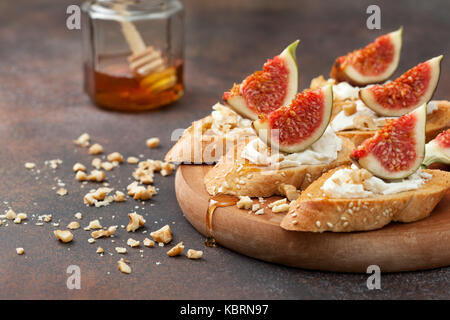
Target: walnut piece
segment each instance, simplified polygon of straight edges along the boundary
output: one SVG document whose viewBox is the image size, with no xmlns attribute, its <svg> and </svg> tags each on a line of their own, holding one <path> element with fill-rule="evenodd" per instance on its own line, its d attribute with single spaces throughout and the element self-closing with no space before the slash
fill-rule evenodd
<svg viewBox="0 0 450 320">
<path fill-rule="evenodd" d="M 83 164 L 79 163 L 75 163 L 72 169 L 75 172 L 82 171 L 86 171 L 86 167 Z"/>
<path fill-rule="evenodd" d="M 116 252 L 120 254 L 125 254 L 127 253 L 127 249 L 123 247 L 115 247 Z"/>
<path fill-rule="evenodd" d="M 17 216 L 15 212 L 11 209 L 9 209 L 6 214 L 5 217 L 6 219 L 10 220 L 14 220 Z"/>
<path fill-rule="evenodd" d="M 282 205 L 280 204 L 285 204 L 287 203 L 287 199 L 286 198 L 282 198 L 284 199 L 278 200 L 273 202 L 268 205 L 269 208 L 273 208 L 275 206 Z"/>
<path fill-rule="evenodd" d="M 68 230 L 56 230 L 55 229 L 54 234 L 58 240 L 59 239 L 61 242 L 66 243 L 71 242 L 73 238 L 73 234 Z"/>
<path fill-rule="evenodd" d="M 155 241 L 161 243 L 167 244 L 168 243 L 172 240 L 172 235 L 171 230 L 169 225 L 166 225 L 164 226 L 158 230 L 151 233 L 150 234 Z"/>
<path fill-rule="evenodd" d="M 83 134 L 79 136 L 76 140 L 72 141 L 77 145 L 78 145 L 82 147 L 88 147 L 90 143 L 90 137 L 88 133 L 83 133 Z"/>
<path fill-rule="evenodd" d="M 102 228 L 102 227 L 98 219 L 90 221 L 88 226 L 83 229 L 87 231 L 91 230 L 100 229 Z"/>
<path fill-rule="evenodd" d="M 67 226 L 67 228 L 71 230 L 75 230 L 79 228 L 80 228 L 80 226 L 79 222 L 75 221 L 70 222 Z"/>
<path fill-rule="evenodd" d="M 117 226 L 111 226 L 107 229 L 102 229 L 94 231 L 91 233 L 91 237 L 95 239 L 107 237 L 110 237 L 115 234 L 116 229 L 117 231 Z"/>
<path fill-rule="evenodd" d="M 139 247 L 140 245 L 140 241 L 135 240 L 131 238 L 130 237 L 127 241 L 127 245 L 133 248 Z"/>
<path fill-rule="evenodd" d="M 95 155 L 100 154 L 103 152 L 103 148 L 100 144 L 96 143 L 94 144 L 89 148 L 88 153 L 91 154 Z"/>
<path fill-rule="evenodd" d="M 22 247 L 18 247 L 17 249 L 16 247 L 16 253 L 19 255 L 23 255 L 25 251 L 24 250 Z"/>
<path fill-rule="evenodd" d="M 155 187 L 151 186 L 147 186 L 147 187 L 143 186 L 139 186 L 137 182 L 134 182 L 127 186 L 128 194 L 134 198 L 136 200 L 147 200 L 151 199 L 153 195 L 157 193 Z"/>
<path fill-rule="evenodd" d="M 100 254 L 104 253 L 104 249 L 102 247 L 98 247 L 96 251 L 97 254 Z"/>
<path fill-rule="evenodd" d="M 120 191 L 116 191 L 113 200 L 114 198 L 114 201 L 119 202 L 123 202 L 127 199 L 125 199 L 125 195 L 124 193 Z"/>
<path fill-rule="evenodd" d="M 203 251 L 198 251 L 193 249 L 189 249 L 186 254 L 187 258 L 192 259 L 201 259 L 203 255 Z"/>
<path fill-rule="evenodd" d="M 149 247 L 154 247 L 155 243 L 154 241 L 148 238 L 145 238 L 143 241 L 144 246 Z"/>
<path fill-rule="evenodd" d="M 245 209 L 247 210 L 251 208 L 253 203 L 253 202 L 250 197 L 246 196 L 241 196 L 240 195 L 239 200 L 236 204 L 239 209 Z"/>
<path fill-rule="evenodd" d="M 351 101 L 343 105 L 342 108 L 344 112 L 345 115 L 347 116 L 354 115 L 352 114 L 356 113 L 357 107 L 355 102 Z"/>
<path fill-rule="evenodd" d="M 67 189 L 61 187 L 61 188 L 58 189 L 56 193 L 60 196 L 64 196 L 68 194 L 68 193 Z"/>
<path fill-rule="evenodd" d="M 127 161 L 128 164 L 136 164 L 140 161 L 139 160 L 137 157 L 131 156 L 129 157 L 128 157 L 126 161 Z"/>
<path fill-rule="evenodd" d="M 86 181 L 87 179 L 87 174 L 83 171 L 77 171 L 75 176 L 76 180 L 82 182 L 82 181 Z"/>
<path fill-rule="evenodd" d="M 107 160 L 111 162 L 116 161 L 119 163 L 122 163 L 123 161 L 123 156 L 118 152 L 114 152 L 107 155 Z"/>
<path fill-rule="evenodd" d="M 160 139 L 156 137 L 153 137 L 148 139 L 147 138 L 146 143 L 147 147 L 151 148 L 155 148 L 158 147 L 159 143 L 160 143 Z"/>
<path fill-rule="evenodd" d="M 285 212 L 289 210 L 290 206 L 290 204 L 284 203 L 282 204 L 276 205 L 272 207 L 272 212 L 276 213 Z"/>
<path fill-rule="evenodd" d="M 114 165 L 110 162 L 109 162 L 105 161 L 107 162 L 102 162 L 101 165 L 102 168 L 107 171 L 111 171 L 114 167 Z"/>
<path fill-rule="evenodd" d="M 336 81 L 334 79 L 330 79 L 326 80 L 323 75 L 321 75 L 317 77 L 312 79 L 310 85 L 310 89 L 316 89 L 324 86 L 328 84 L 335 84 Z"/>
<path fill-rule="evenodd" d="M 171 257 L 177 256 L 181 254 L 183 252 L 184 248 L 183 242 L 181 242 L 167 252 L 167 255 Z"/>
<path fill-rule="evenodd" d="M 35 166 L 35 163 L 31 162 L 26 162 L 25 164 L 25 168 L 30 170 L 35 168 L 36 164 Z"/>
<path fill-rule="evenodd" d="M 140 228 L 140 227 L 144 226 L 145 222 L 146 222 L 144 218 L 140 215 L 135 212 L 134 213 L 130 213 L 128 214 L 129 220 L 129 222 L 126 228 L 127 232 L 133 232 Z"/>
<path fill-rule="evenodd" d="M 364 131 L 377 130 L 377 127 L 373 119 L 369 116 L 364 114 L 359 114 L 361 115 L 357 115 L 353 120 L 353 123 L 356 129 L 362 130 Z"/>
<path fill-rule="evenodd" d="M 126 259 L 125 261 L 123 258 L 116 263 L 118 263 L 118 267 L 119 271 L 126 274 L 130 274 L 132 270 L 131 270 L 130 266 L 126 263 Z"/>
<path fill-rule="evenodd" d="M 105 180 L 106 176 L 105 172 L 101 170 L 92 170 L 87 178 L 90 181 L 98 182 L 102 182 Z"/>
<path fill-rule="evenodd" d="M 91 165 L 98 170 L 102 167 L 101 166 L 102 162 L 100 158 L 95 158 L 91 161 Z"/>
<path fill-rule="evenodd" d="M 171 163 L 165 162 L 163 164 L 162 162 L 160 173 L 162 176 L 166 176 L 171 175 L 175 168 L 175 165 Z"/>
</svg>

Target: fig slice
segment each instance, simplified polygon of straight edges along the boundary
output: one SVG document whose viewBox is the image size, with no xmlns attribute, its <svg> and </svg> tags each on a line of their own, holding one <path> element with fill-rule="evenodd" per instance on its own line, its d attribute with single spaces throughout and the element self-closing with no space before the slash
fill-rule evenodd
<svg viewBox="0 0 450 320">
<path fill-rule="evenodd" d="M 450 129 L 448 129 L 441 133 L 433 140 L 426 144 L 425 151 L 425 158 L 422 165 L 428 166 L 435 162 L 447 164 L 450 164 Z"/>
<path fill-rule="evenodd" d="M 359 166 L 368 170 L 374 175 L 386 180 L 401 179 L 407 177 L 418 170 L 424 158 L 425 146 L 426 103 L 412 112 L 396 119 L 390 120 L 384 127 L 380 128 L 374 136 L 366 140 L 352 152 L 351 157 Z"/>
<path fill-rule="evenodd" d="M 268 145 L 275 149 L 288 153 L 295 153 L 306 149 L 321 137 L 329 124 L 333 103 L 333 96 L 332 85 L 328 85 L 314 90 L 306 90 L 298 94 L 290 105 L 281 107 L 267 115 L 261 115 L 259 119 L 253 122 L 253 126 L 259 137 Z"/>
<path fill-rule="evenodd" d="M 440 62 L 444 56 L 441 55 L 420 64 L 409 70 L 395 80 L 382 85 L 374 85 L 360 90 L 360 99 L 371 109 L 380 115 L 385 116 L 401 116 L 412 111 L 430 100 L 435 90 L 438 83 L 440 72 Z"/>
<path fill-rule="evenodd" d="M 330 76 L 339 82 L 347 82 L 353 85 L 360 86 L 368 84 L 376 83 L 385 81 L 394 73 L 398 66 L 402 43 L 402 27 L 396 31 L 390 33 L 379 37 L 373 42 L 361 49 L 349 53 L 336 59 L 331 71 Z"/>
<path fill-rule="evenodd" d="M 232 89 L 224 93 L 223 98 L 234 110 L 243 116 L 254 120 L 258 119 L 258 114 L 267 114 L 280 107 L 288 104 L 294 99 L 298 89 L 298 73 L 295 53 L 299 40 L 291 44 L 279 55 L 267 61 L 264 65 L 262 71 L 257 71 L 249 76 L 239 84 L 235 84 Z"/>
</svg>

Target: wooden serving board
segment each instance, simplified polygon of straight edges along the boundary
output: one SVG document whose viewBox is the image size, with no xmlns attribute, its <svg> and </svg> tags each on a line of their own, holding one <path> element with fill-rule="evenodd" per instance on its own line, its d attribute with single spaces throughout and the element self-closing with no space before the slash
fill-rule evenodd
<svg viewBox="0 0 450 320">
<path fill-rule="evenodd" d="M 393 223 L 379 230 L 367 232 L 335 233 L 328 232 L 322 233 L 287 231 L 279 226 L 284 213 L 272 213 L 268 207 L 263 215 L 249 214 L 247 210 L 240 210 L 235 205 L 216 209 L 212 218 L 212 228 L 214 237 L 218 244 L 245 255 L 266 261 L 308 269 L 344 272 L 366 272 L 368 265 L 378 265 L 382 272 L 395 272 L 429 269 L 450 265 L 450 191 L 434 210 L 431 216 L 423 220 L 409 224 Z M 186 218 L 203 235 L 207 236 L 206 217 L 210 197 L 203 184 L 203 177 L 212 166 L 200 165 L 180 165 L 177 171 L 175 182 L 177 199 Z M 280 197 L 267 198 L 265 206 Z"/>
</svg>

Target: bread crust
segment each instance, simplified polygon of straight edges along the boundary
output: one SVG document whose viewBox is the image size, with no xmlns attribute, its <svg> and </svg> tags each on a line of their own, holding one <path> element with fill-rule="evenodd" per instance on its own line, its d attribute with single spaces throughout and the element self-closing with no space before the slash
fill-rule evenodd
<svg viewBox="0 0 450 320">
<path fill-rule="evenodd" d="M 349 139 L 342 138 L 342 149 L 338 154 L 338 158 L 329 164 L 317 165 L 306 165 L 276 170 L 265 167 L 252 164 L 240 156 L 247 143 L 240 143 L 215 165 L 205 176 L 204 181 L 207 192 L 212 195 L 220 193 L 239 196 L 260 197 L 269 197 L 275 195 L 282 195 L 280 188 L 283 184 L 294 185 L 298 190 L 303 190 L 310 184 L 324 173 L 333 168 L 350 163 L 350 154 L 354 147 L 353 143 Z"/>
<path fill-rule="evenodd" d="M 213 134 L 204 134 L 211 127 L 213 120 L 212 116 L 209 115 L 197 121 L 194 121 L 190 127 L 185 130 L 183 134 L 175 144 L 168 152 L 165 157 L 166 162 L 193 164 L 212 164 L 218 162 L 226 153 L 229 149 L 233 147 L 239 139 L 252 136 L 247 134 L 236 134 L 231 136 L 221 136 Z"/>
<path fill-rule="evenodd" d="M 433 101 L 438 104 L 438 108 L 431 115 L 427 115 L 426 130 L 426 142 L 428 142 L 435 138 L 439 133 L 445 130 L 450 127 L 450 102 L 445 100 L 441 101 Z M 336 135 L 350 139 L 356 145 L 354 146 L 359 146 L 363 141 L 373 136 L 377 131 L 346 130 L 337 132 L 336 131 Z M 332 114 L 335 115 L 340 112 L 336 109 Z"/>
<path fill-rule="evenodd" d="M 423 170 L 432 175 L 431 179 L 427 180 L 419 189 L 388 195 L 357 199 L 325 198 L 320 187 L 338 169 L 349 167 L 345 166 L 328 172 L 312 183 L 291 206 L 289 211 L 280 224 L 283 229 L 294 231 L 323 232 L 325 231 L 340 232 L 365 231 L 379 229 L 393 221 L 404 222 L 412 222 L 428 217 L 434 208 L 450 188 L 450 173 L 439 170 Z"/>
</svg>

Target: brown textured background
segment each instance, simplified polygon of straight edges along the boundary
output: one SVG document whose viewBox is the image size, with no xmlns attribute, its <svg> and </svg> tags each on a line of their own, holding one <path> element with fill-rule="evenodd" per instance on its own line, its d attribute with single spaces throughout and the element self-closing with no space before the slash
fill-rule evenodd
<svg viewBox="0 0 450 320">
<path fill-rule="evenodd" d="M 102 225 L 127 224 L 126 214 L 137 204 L 132 200 L 100 209 L 84 207 L 81 199 L 88 187 L 81 189 L 73 179 L 72 166 L 77 160 L 88 164 L 92 158 L 84 149 L 76 148 L 70 141 L 83 132 L 89 132 L 93 140 L 102 144 L 107 152 L 118 151 L 126 155 L 142 154 L 153 159 L 162 159 L 171 144 L 170 134 L 173 129 L 186 127 L 192 121 L 209 113 L 210 106 L 220 99 L 222 92 L 254 70 L 294 39 L 301 38 L 298 54 L 301 88 L 307 87 L 312 76 L 327 74 L 335 57 L 366 44 L 382 33 L 404 26 L 404 37 L 402 57 L 396 76 L 420 62 L 437 55 L 449 53 L 450 1 L 238 1 L 186 1 L 186 93 L 182 100 L 170 106 L 150 113 L 128 114 L 103 111 L 93 106 L 82 90 L 80 31 L 70 31 L 65 28 L 66 9 L 69 4 L 82 2 L 73 0 L 56 1 L 48 0 L 32 1 L 18 0 L 0 2 L 0 213 L 10 206 L 17 212 L 26 212 L 29 216 L 49 213 L 64 226 L 73 219 L 73 214 L 80 210 L 84 215 L 82 227 L 92 219 L 102 217 Z M 167 248 L 144 248 L 144 259 L 135 249 L 129 249 L 128 258 L 134 273 L 124 276 L 116 268 L 116 261 L 121 257 L 113 251 L 115 246 L 124 246 L 129 234 L 121 230 L 114 244 L 107 240 L 100 240 L 95 244 L 87 244 L 88 233 L 81 229 L 73 231 L 75 239 L 69 246 L 58 243 L 52 235 L 53 225 L 35 226 L 33 218 L 25 225 L 0 226 L 0 298 L 117 299 L 228 299 L 381 298 L 449 298 L 449 268 L 421 272 L 382 275 L 382 290 L 370 291 L 366 288 L 366 275 L 328 273 L 299 270 L 257 261 L 222 248 L 204 248 L 202 236 L 195 231 L 184 218 L 176 202 L 172 176 L 164 178 L 157 176 L 156 183 L 161 193 L 137 211 L 146 214 L 148 230 L 170 223 L 175 233 L 174 243 L 184 241 L 186 247 L 205 250 L 204 260 L 191 261 L 181 257 L 173 259 L 166 256 Z M 377 3 L 382 8 L 382 31 L 366 30 L 365 23 L 367 5 Z M 448 99 L 450 90 L 450 61 L 447 57 L 443 60 L 441 79 L 435 98 Z M 67 290 L 66 285 L 66 268 L 72 264 L 80 266 L 82 278 L 81 290 Z M 126 186 L 133 167 L 126 165 L 108 175 L 113 186 Z M 56 185 L 55 177 L 62 178 L 70 194 L 60 199 L 51 188 Z M 144 146 L 145 137 L 160 136 L 161 148 L 152 151 Z M 39 180 L 23 167 L 26 161 L 36 162 L 41 171 Z M 54 172 L 44 167 L 44 160 L 59 158 L 65 162 Z M 98 244 L 115 255 L 100 257 L 94 252 Z M 15 247 L 25 247 L 25 256 L 17 256 Z M 145 236 L 137 232 L 134 238 L 142 240 Z"/>
</svg>

